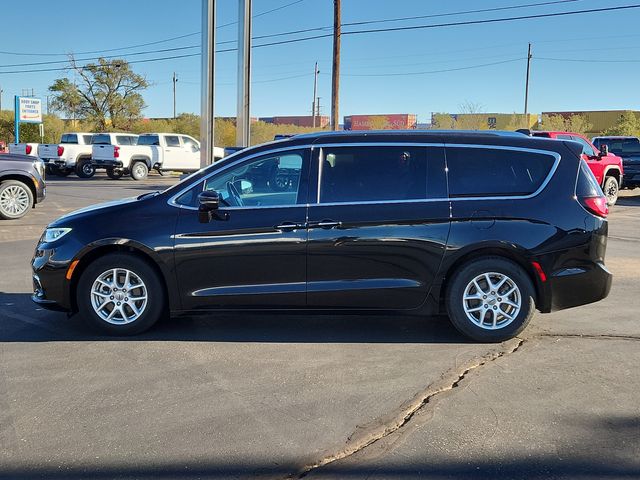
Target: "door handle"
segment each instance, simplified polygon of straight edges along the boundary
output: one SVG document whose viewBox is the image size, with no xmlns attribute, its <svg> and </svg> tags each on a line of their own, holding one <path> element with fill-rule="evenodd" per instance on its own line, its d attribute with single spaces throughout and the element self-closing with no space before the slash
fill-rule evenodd
<svg viewBox="0 0 640 480">
<path fill-rule="evenodd" d="M 283 232 L 293 231 L 299 229 L 305 228 L 305 225 L 291 222 L 284 222 L 274 227 L 276 230 L 285 231 Z"/>
<path fill-rule="evenodd" d="M 316 228 L 329 229 L 338 228 L 342 226 L 342 222 L 335 221 L 333 220 L 326 219 L 318 222 L 310 222 L 309 224 L 309 228 Z"/>
</svg>

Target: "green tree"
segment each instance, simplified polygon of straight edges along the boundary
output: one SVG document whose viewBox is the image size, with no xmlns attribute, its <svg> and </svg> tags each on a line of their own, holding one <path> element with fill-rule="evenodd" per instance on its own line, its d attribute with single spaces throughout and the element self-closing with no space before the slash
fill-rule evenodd
<svg viewBox="0 0 640 480">
<path fill-rule="evenodd" d="M 548 131 L 564 131 L 585 134 L 591 130 L 593 126 L 584 115 L 571 115 L 567 117 L 564 117 L 560 115 L 542 115 L 542 121 L 541 128 Z"/>
<path fill-rule="evenodd" d="M 53 110 L 59 111 L 72 118 L 78 118 L 93 123 L 98 130 L 115 129 L 126 129 L 136 120 L 140 118 L 142 110 L 145 106 L 141 92 L 149 86 L 145 77 L 132 71 L 128 63 L 122 59 L 107 60 L 101 57 L 98 62 L 80 66 L 71 56 L 69 69 L 75 73 L 78 82 L 73 82 L 68 78 L 57 79 L 49 88 L 54 97 L 51 104 Z"/>
<path fill-rule="evenodd" d="M 606 135 L 613 135 L 634 136 L 638 136 L 640 133 L 640 122 L 634 113 L 630 111 L 625 111 L 620 117 L 617 123 L 613 126 L 608 129 L 603 133 Z"/>
</svg>

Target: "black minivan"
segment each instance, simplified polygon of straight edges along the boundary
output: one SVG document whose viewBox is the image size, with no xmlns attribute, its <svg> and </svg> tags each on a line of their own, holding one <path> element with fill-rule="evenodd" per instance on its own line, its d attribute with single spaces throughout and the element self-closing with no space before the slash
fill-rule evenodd
<svg viewBox="0 0 640 480">
<path fill-rule="evenodd" d="M 44 307 L 79 313 L 89 322 L 108 334 L 125 335 L 145 331 L 164 314 L 212 313 L 227 310 L 278 310 L 410 312 L 426 316 L 446 312 L 457 329 L 476 341 L 498 342 L 515 336 L 525 328 L 536 310 L 547 312 L 598 301 L 608 296 L 612 279 L 604 264 L 608 225 L 606 198 L 580 155 L 583 149 L 579 143 L 527 137 L 517 133 L 485 132 L 394 131 L 390 132 L 336 132 L 301 135 L 241 151 L 193 174 L 167 190 L 79 210 L 54 221 L 44 232 L 33 259 L 34 301 Z"/>
</svg>

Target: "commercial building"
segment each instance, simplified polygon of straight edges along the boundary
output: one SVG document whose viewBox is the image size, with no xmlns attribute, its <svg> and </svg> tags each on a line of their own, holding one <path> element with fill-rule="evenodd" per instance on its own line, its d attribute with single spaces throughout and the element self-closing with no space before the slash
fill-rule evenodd
<svg viewBox="0 0 640 480">
<path fill-rule="evenodd" d="M 603 132 L 617 124 L 623 114 L 630 111 L 634 113 L 637 118 L 640 119 L 640 111 L 624 110 L 611 110 L 609 111 L 566 111 L 544 112 L 543 111 L 542 116 L 561 116 L 566 119 L 578 115 L 583 116 L 592 127 L 585 133 L 589 136 L 594 136 L 602 134 Z"/>
<path fill-rule="evenodd" d="M 507 113 L 468 113 L 459 114 L 435 113 L 431 115 L 434 128 L 443 129 L 482 130 L 515 130 L 519 128 L 535 128 L 539 121 L 539 116 L 536 114 L 528 114 L 525 118 L 525 114 Z"/>
<path fill-rule="evenodd" d="M 344 130 L 396 130 L 415 129 L 417 126 L 417 115 L 413 114 L 377 114 L 373 115 L 353 115 L 344 117 Z"/>
</svg>

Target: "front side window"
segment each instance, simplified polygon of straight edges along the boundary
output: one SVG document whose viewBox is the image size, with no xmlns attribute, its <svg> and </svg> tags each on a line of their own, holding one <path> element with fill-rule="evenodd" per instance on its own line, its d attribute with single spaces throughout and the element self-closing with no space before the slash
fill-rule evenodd
<svg viewBox="0 0 640 480">
<path fill-rule="evenodd" d="M 359 147 L 326 147 L 322 149 L 320 172 L 320 203 L 368 202 L 385 201 L 399 201 L 425 199 L 434 196 L 427 190 L 428 168 L 426 147 L 412 146 L 363 146 Z"/>
<path fill-rule="evenodd" d="M 574 135 L 573 140 L 578 142 L 582 144 L 583 148 L 583 154 L 591 157 L 596 155 L 594 150 L 590 143 L 581 137 Z"/>
<path fill-rule="evenodd" d="M 210 191 L 217 191 L 220 195 L 223 205 L 229 207 L 269 207 L 288 206 L 306 202 L 306 198 L 300 198 L 300 183 L 303 167 L 304 151 L 295 151 L 262 156 L 237 165 L 213 175 L 204 182 L 204 189 Z M 197 207 L 197 196 L 203 189 L 203 183 L 199 184 L 178 198 L 176 202 L 181 205 Z"/>
<path fill-rule="evenodd" d="M 180 141 L 178 136 L 165 136 L 165 139 L 167 147 L 180 147 Z"/>
<path fill-rule="evenodd" d="M 196 141 L 191 138 L 186 136 L 182 136 L 182 140 L 185 147 L 193 152 L 196 152 L 200 150 L 200 149 Z"/>
<path fill-rule="evenodd" d="M 489 148 L 477 148 L 447 147 L 446 152 L 450 197 L 504 196 L 528 195 L 534 193 L 542 184 L 549 174 L 556 160 L 552 155 L 520 150 Z"/>
</svg>

